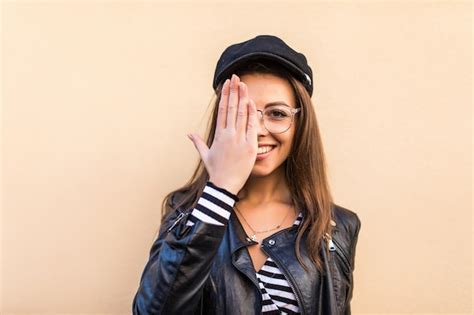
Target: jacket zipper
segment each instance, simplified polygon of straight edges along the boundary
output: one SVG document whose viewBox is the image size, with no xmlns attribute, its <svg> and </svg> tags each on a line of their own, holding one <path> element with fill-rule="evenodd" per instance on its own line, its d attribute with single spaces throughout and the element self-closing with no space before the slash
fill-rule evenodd
<svg viewBox="0 0 474 315">
<path fill-rule="evenodd" d="M 338 250 L 336 250 L 336 251 L 341 258 L 342 258 L 349 270 L 350 272 L 351 268 L 351 264 L 350 264 L 348 259 L 343 252 L 342 248 L 341 247 L 335 239 L 331 239 L 335 245 Z"/>
<path fill-rule="evenodd" d="M 186 214 L 185 212 L 180 212 L 180 213 L 173 223 L 167 230 L 167 232 L 170 232 L 181 220 Z"/>
</svg>

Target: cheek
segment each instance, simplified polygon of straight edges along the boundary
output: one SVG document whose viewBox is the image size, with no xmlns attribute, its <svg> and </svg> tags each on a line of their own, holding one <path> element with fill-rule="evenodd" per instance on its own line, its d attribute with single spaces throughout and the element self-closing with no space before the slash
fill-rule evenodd
<svg viewBox="0 0 474 315">
<path fill-rule="evenodd" d="M 281 146 L 280 149 L 283 152 L 281 153 L 288 154 L 290 151 L 292 146 L 293 138 L 293 132 L 292 134 L 288 134 L 283 137 L 279 137 L 278 140 Z"/>
<path fill-rule="evenodd" d="M 295 130 L 293 130 L 292 133 L 287 136 L 285 140 L 285 152 L 289 154 L 293 145 L 294 139 Z"/>
<path fill-rule="evenodd" d="M 292 145 L 294 141 L 294 137 L 296 132 L 296 130 L 294 126 L 288 130 L 288 131 L 282 134 L 274 135 L 273 136 L 275 139 L 280 145 L 280 150 L 285 153 L 289 153 L 291 149 Z"/>
<path fill-rule="evenodd" d="M 285 136 L 285 140 L 284 138 L 285 143 L 291 146 L 291 145 L 294 140 L 294 138 L 296 131 L 295 127 L 291 128 Z"/>
</svg>

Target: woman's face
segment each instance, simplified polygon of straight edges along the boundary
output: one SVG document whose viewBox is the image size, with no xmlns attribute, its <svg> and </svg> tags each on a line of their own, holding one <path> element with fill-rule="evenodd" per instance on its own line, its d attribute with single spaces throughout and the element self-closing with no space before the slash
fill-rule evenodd
<svg viewBox="0 0 474 315">
<path fill-rule="evenodd" d="M 254 176 L 265 176 L 270 174 L 281 166 L 288 156 L 290 152 L 296 128 L 295 125 L 296 118 L 288 130 L 282 133 L 274 134 L 270 133 L 264 126 L 261 113 L 257 113 L 259 118 L 258 131 L 258 144 L 260 152 L 260 147 L 273 146 L 270 152 L 262 155 L 258 154 L 257 159 L 251 173 Z M 257 109 L 263 111 L 268 103 L 279 102 L 284 103 L 295 109 L 296 102 L 292 87 L 287 80 L 270 74 L 246 74 L 239 77 L 247 85 L 249 97 L 255 102 Z"/>
</svg>

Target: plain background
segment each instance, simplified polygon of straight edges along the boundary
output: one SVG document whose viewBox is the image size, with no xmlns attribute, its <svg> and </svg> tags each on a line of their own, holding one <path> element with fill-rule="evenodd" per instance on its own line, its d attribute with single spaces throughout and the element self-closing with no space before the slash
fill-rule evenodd
<svg viewBox="0 0 474 315">
<path fill-rule="evenodd" d="M 470 2 L 446 1 L 406 1 L 394 2 L 366 1 L 284 2 L 243 0 L 232 2 L 211 2 L 55 1 L 45 2 L 7 1 L 2 5 L 2 187 L 1 264 L 2 314 L 130 314 L 132 300 L 159 224 L 161 200 L 166 193 L 186 183 L 199 158 L 186 133 L 204 131 L 213 94 L 211 84 L 217 60 L 225 47 L 261 34 L 275 34 L 306 55 L 314 72 L 315 91 L 313 98 L 329 163 L 330 180 L 336 203 L 357 212 L 362 222 L 356 259 L 353 313 L 472 314 L 472 7 Z"/>
</svg>

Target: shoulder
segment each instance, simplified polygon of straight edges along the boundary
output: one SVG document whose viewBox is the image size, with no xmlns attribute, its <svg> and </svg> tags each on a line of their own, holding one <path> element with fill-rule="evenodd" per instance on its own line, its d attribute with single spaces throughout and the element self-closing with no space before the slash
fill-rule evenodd
<svg viewBox="0 0 474 315">
<path fill-rule="evenodd" d="M 164 229 L 169 227 L 181 214 L 185 214 L 189 212 L 183 204 L 183 202 L 186 197 L 186 191 L 180 190 L 172 191 L 166 201 L 167 207 L 166 205 L 165 213 L 162 214 L 161 225 L 160 229 Z"/>
<path fill-rule="evenodd" d="M 361 221 L 358 214 L 353 211 L 338 205 L 334 204 L 333 207 L 333 219 L 337 224 L 334 226 L 332 238 L 343 248 L 344 252 L 349 260 L 353 269 L 354 266 L 354 260 L 357 242 L 359 233 L 361 226 Z"/>
<path fill-rule="evenodd" d="M 175 208 L 178 203 L 182 198 L 183 197 L 183 193 L 179 191 L 175 191 L 173 192 L 172 192 L 167 201 L 167 202 L 170 207 Z"/>
<path fill-rule="evenodd" d="M 357 235 L 359 231 L 361 226 L 361 221 L 357 213 L 353 211 L 336 204 L 333 204 L 333 218 L 336 223 L 336 228 L 338 231 L 348 235 L 348 236 L 352 236 Z"/>
</svg>

